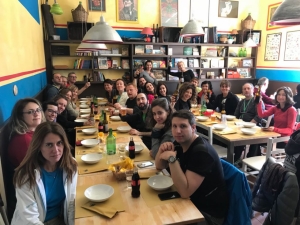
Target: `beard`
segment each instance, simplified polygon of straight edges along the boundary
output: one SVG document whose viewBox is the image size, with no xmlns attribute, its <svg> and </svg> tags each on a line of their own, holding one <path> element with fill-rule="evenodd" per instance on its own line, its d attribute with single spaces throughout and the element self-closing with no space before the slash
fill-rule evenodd
<svg viewBox="0 0 300 225">
<path fill-rule="evenodd" d="M 146 104 L 141 103 L 143 104 L 139 104 L 138 107 L 141 111 L 145 110 L 148 106 L 147 102 Z"/>
</svg>

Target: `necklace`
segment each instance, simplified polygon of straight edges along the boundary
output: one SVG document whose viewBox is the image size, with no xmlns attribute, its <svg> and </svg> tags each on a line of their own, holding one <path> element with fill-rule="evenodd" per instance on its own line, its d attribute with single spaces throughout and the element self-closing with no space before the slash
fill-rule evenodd
<svg viewBox="0 0 300 225">
<path fill-rule="evenodd" d="M 246 99 L 244 102 L 243 106 L 243 110 L 245 113 L 250 102 L 252 102 L 253 98 L 251 98 L 245 106 Z"/>
</svg>

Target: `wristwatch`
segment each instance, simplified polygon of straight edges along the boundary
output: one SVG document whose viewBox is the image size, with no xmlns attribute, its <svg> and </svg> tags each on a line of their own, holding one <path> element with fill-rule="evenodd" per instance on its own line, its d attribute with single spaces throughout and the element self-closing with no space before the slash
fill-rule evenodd
<svg viewBox="0 0 300 225">
<path fill-rule="evenodd" d="M 173 156 L 170 156 L 168 159 L 169 164 L 170 163 L 173 163 L 177 161 L 175 160 L 179 159 Z"/>
</svg>

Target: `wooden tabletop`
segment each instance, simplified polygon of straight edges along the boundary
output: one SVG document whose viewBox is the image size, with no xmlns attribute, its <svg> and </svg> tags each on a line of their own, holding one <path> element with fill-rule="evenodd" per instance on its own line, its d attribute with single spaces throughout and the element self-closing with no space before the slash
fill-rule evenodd
<svg viewBox="0 0 300 225">
<path fill-rule="evenodd" d="M 118 184 L 122 197 L 119 201 L 123 201 L 125 205 L 125 211 L 117 213 L 112 219 L 110 219 L 100 215 L 96 215 L 89 217 L 75 219 L 75 225 L 96 225 L 101 224 L 114 225 L 141 224 L 145 225 L 162 224 L 186 224 L 204 221 L 204 217 L 189 199 L 178 199 L 175 201 L 164 201 L 162 205 L 158 205 L 153 207 L 148 207 L 142 195 L 138 198 L 131 198 L 131 190 L 124 190 L 126 187 L 126 181 L 119 181 Z M 79 176 L 77 186 L 95 185 L 115 178 L 113 177 L 111 172 L 101 172 L 97 173 L 84 175 Z"/>
</svg>

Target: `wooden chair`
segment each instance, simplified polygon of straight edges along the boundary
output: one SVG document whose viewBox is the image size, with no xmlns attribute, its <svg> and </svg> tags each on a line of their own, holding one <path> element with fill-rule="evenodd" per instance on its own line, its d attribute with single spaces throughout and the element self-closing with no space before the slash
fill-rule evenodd
<svg viewBox="0 0 300 225">
<path fill-rule="evenodd" d="M 247 168 L 248 166 L 257 171 L 260 171 L 263 165 L 266 161 L 268 158 L 272 156 L 276 161 L 277 163 L 281 163 L 283 162 L 285 157 L 285 153 L 284 149 L 276 148 L 276 144 L 279 142 L 282 142 L 287 141 L 291 138 L 288 136 L 284 136 L 286 137 L 273 138 L 269 138 L 267 142 L 267 151 L 265 156 L 257 156 L 243 159 L 242 162 L 242 168 L 243 172 L 247 173 Z"/>
</svg>

